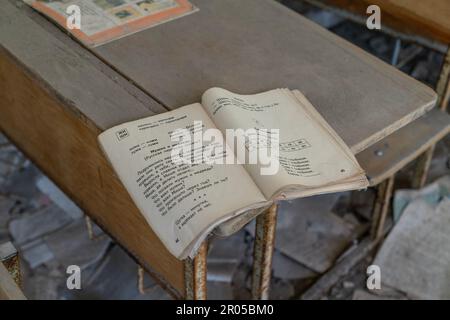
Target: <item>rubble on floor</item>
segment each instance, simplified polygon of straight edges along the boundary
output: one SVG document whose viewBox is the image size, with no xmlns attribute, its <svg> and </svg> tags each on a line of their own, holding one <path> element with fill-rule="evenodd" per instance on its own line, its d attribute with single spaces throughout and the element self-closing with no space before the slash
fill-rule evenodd
<svg viewBox="0 0 450 320">
<path fill-rule="evenodd" d="M 431 206 L 434 207 L 443 199 L 450 196 L 450 176 L 445 176 L 428 185 L 420 190 L 402 189 L 396 190 L 393 200 L 393 216 L 395 223 L 399 220 L 405 210 L 412 202 L 420 200 L 424 201 Z"/>
<path fill-rule="evenodd" d="M 379 266 L 382 272 L 382 283 L 406 293 L 410 297 L 420 299 L 450 299 L 450 281 L 447 273 L 450 268 L 450 239 L 448 232 L 450 225 L 450 176 L 446 176 L 426 188 L 411 195 L 408 203 L 404 207 L 397 223 L 383 244 L 375 259 L 374 264 Z M 405 192 L 402 191 L 402 205 L 405 201 Z"/>
<path fill-rule="evenodd" d="M 272 264 L 273 272 L 273 276 L 280 279 L 285 280 L 290 280 L 309 279 L 314 278 L 319 274 L 304 266 L 288 256 L 281 253 L 276 249 L 274 251 Z"/>
<path fill-rule="evenodd" d="M 381 293 L 376 293 L 361 289 L 358 289 L 353 292 L 352 300 L 407 300 L 407 298 L 398 293 L 390 294 L 385 292 Z"/>
<path fill-rule="evenodd" d="M 280 204 L 278 211 L 275 244 L 275 248 L 281 253 L 293 260 L 315 272 L 320 273 L 326 271 L 353 240 L 357 226 L 343 219 L 331 211 L 341 194 L 331 194 L 288 201 Z M 254 235 L 254 222 L 246 227 L 247 231 Z"/>
<path fill-rule="evenodd" d="M 124 299 L 148 299 L 152 300 L 161 299 L 171 299 L 170 295 L 146 275 L 145 294 L 140 294 L 138 290 L 138 266 L 120 247 L 114 245 L 98 266 L 87 275 L 82 283 L 82 290 L 69 290 L 66 288 L 61 289 L 61 294 L 64 299 L 107 299 L 111 300 Z"/>
</svg>

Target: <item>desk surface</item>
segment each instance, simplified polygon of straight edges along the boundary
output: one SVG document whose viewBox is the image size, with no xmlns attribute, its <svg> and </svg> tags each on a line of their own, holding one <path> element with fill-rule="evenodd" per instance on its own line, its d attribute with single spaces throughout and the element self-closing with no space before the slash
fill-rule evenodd
<svg viewBox="0 0 450 320">
<path fill-rule="evenodd" d="M 222 86 L 235 92 L 250 93 L 281 87 L 299 88 L 306 95 L 355 152 L 365 148 L 421 115 L 434 104 L 435 96 L 432 90 L 271 0 L 192 0 L 200 8 L 199 12 L 130 36 L 95 49 L 93 54 L 79 45 L 45 19 L 22 4 L 9 0 L 0 5 L 0 128 L 50 177 L 144 266 L 154 272 L 178 293 L 183 294 L 184 284 L 183 264 L 168 253 L 138 211 L 101 153 L 95 138 L 101 130 L 124 121 L 163 112 L 164 106 L 172 108 L 198 101 L 203 91 L 212 86 Z"/>
<path fill-rule="evenodd" d="M 354 12 L 362 16 L 366 16 L 366 9 L 371 4 L 375 4 L 381 7 L 382 13 L 381 15 L 382 23 L 400 31 L 411 34 L 421 35 L 436 41 L 441 42 L 447 45 L 450 44 L 450 1 L 446 0 L 428 0 L 424 1 L 416 0 L 314 0 L 310 2 L 321 2 L 325 4 L 334 6 Z"/>
<path fill-rule="evenodd" d="M 402 73 L 272 0 L 192 0 L 200 8 L 199 12 L 93 49 L 98 55 L 160 102 L 170 108 L 174 108 L 199 101 L 202 93 L 209 88 L 215 86 L 222 87 L 237 93 L 250 94 L 281 87 L 301 90 L 324 117 L 356 153 L 422 114 L 424 109 L 433 105 L 435 97 L 432 90 Z"/>
</svg>

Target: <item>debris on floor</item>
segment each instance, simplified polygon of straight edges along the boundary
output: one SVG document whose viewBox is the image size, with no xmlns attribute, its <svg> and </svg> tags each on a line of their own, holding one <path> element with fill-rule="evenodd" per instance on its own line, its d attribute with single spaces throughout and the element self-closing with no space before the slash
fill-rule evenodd
<svg viewBox="0 0 450 320">
<path fill-rule="evenodd" d="M 450 268 L 450 237 L 448 236 L 450 227 L 450 198 L 448 194 L 448 189 L 444 189 L 443 194 L 438 200 L 433 196 L 440 193 L 421 192 L 422 194 L 413 198 L 405 208 L 402 215 L 382 246 L 373 263 L 380 267 L 382 283 L 406 293 L 409 297 L 421 299 L 450 299 L 450 280 L 448 276 Z M 444 177 L 442 181 L 446 183 L 450 182 L 450 177 Z M 432 189 L 434 185 L 439 185 L 438 181 L 425 189 Z"/>
<path fill-rule="evenodd" d="M 280 279 L 285 280 L 291 280 L 310 279 L 315 277 L 319 274 L 306 267 L 275 249 L 274 251 L 272 264 L 273 272 L 273 276 Z"/>
<path fill-rule="evenodd" d="M 148 278 L 146 282 L 145 294 L 140 294 L 138 290 L 138 266 L 120 247 L 114 245 L 98 266 L 82 280 L 82 286 L 83 290 L 69 290 L 63 287 L 61 294 L 64 299 L 107 299 L 111 300 L 124 299 L 171 299 L 170 295 L 163 290 L 157 283 Z"/>
<path fill-rule="evenodd" d="M 80 218 L 51 234 L 44 237 L 44 242 L 55 257 L 53 258 L 60 263 L 65 269 L 70 265 L 77 265 L 83 270 L 99 262 L 105 254 L 112 241 L 105 235 L 102 236 L 93 240 L 89 239 L 87 230 L 84 219 Z"/>
<path fill-rule="evenodd" d="M 369 293 L 368 291 L 360 289 L 356 289 L 358 290 L 355 290 L 353 295 L 352 300 L 396 300 L 396 298 L 382 296 L 373 294 L 374 293 Z"/>
<path fill-rule="evenodd" d="M 38 239 L 30 242 L 20 246 L 20 250 L 22 258 L 27 262 L 29 266 L 32 270 L 56 258 L 46 243 L 42 239 Z"/>
<path fill-rule="evenodd" d="M 71 217 L 55 205 L 51 205 L 41 209 L 36 212 L 22 214 L 21 217 L 13 220 L 9 224 L 9 231 L 15 243 L 20 246 L 45 235 L 55 231 L 67 225 L 72 221 Z"/>
<path fill-rule="evenodd" d="M 45 176 L 42 176 L 37 180 L 36 185 L 39 190 L 44 194 L 48 196 L 50 200 L 54 203 L 66 213 L 71 216 L 72 219 L 78 219 L 83 217 L 83 213 L 81 209 L 62 192 L 52 181 Z"/>
<path fill-rule="evenodd" d="M 356 225 L 350 223 L 331 212 L 337 201 L 340 195 L 338 194 L 332 194 L 300 199 L 283 203 L 279 206 L 278 213 L 276 230 L 275 247 L 279 252 L 317 273 L 321 273 L 327 270 L 352 241 Z M 253 236 L 254 232 L 254 224 L 247 226 L 247 229 Z"/>
<path fill-rule="evenodd" d="M 393 203 L 393 209 L 394 221 L 398 221 L 406 208 L 412 202 L 416 200 L 421 199 L 429 204 L 429 205 L 434 206 L 442 199 L 450 196 L 450 176 L 444 176 L 433 183 L 427 186 L 420 190 L 402 189 L 396 191 L 394 196 Z"/>
<path fill-rule="evenodd" d="M 23 158 L 22 154 L 0 134 L 0 146 L 6 144 L 7 148 L 0 147 L 0 159 L 10 158 L 12 165 L 0 172 L 0 244 L 12 240 L 20 253 L 24 292 L 28 299 L 84 299 L 88 298 L 109 299 L 172 299 L 167 293 L 147 275 L 145 277 L 148 288 L 142 296 L 137 290 L 138 265 L 93 223 L 95 240 L 89 239 L 88 230 L 82 210 L 77 206 L 50 180 L 37 169 L 34 165 Z M 67 269 L 71 265 L 78 265 L 81 270 L 82 290 L 68 290 L 66 285 Z"/>
</svg>

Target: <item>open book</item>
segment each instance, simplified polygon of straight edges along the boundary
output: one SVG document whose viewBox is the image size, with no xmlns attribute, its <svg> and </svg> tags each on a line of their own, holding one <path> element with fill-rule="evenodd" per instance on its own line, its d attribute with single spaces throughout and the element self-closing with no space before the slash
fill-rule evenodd
<svg viewBox="0 0 450 320">
<path fill-rule="evenodd" d="M 103 132 L 99 137 L 100 144 L 116 172 L 142 214 L 170 252 L 180 259 L 194 256 L 202 241 L 212 232 L 221 235 L 228 235 L 238 230 L 275 201 L 332 192 L 367 188 L 368 182 L 363 171 L 347 146 L 301 93 L 297 90 L 279 89 L 252 95 L 240 95 L 218 88 L 211 88 L 203 94 L 201 103 L 188 105 L 169 112 L 116 126 Z M 264 132 L 256 140 L 248 135 L 244 143 L 246 153 L 242 155 L 233 141 L 227 138 L 231 129 L 249 132 Z M 188 152 L 191 160 L 205 152 L 209 150 L 210 159 L 235 159 L 234 165 L 227 161 L 199 161 L 183 162 L 173 156 L 181 154 L 180 150 Z M 249 155 L 252 150 L 268 151 L 269 157 L 248 161 Z M 180 132 L 191 133 L 194 139 L 189 141 L 181 140 Z M 220 137 L 207 139 L 199 133 L 219 133 Z M 205 145 L 198 144 L 202 138 Z M 219 149 L 222 142 L 225 147 Z"/>
</svg>

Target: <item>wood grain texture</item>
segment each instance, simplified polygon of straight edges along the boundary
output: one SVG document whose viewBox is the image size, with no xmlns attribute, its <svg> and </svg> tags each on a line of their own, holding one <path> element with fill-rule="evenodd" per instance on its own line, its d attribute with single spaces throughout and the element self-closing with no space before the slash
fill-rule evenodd
<svg viewBox="0 0 450 320">
<path fill-rule="evenodd" d="M 338 196 L 334 195 L 322 195 L 311 198 L 298 199 L 289 203 L 280 203 L 280 209 L 281 213 L 278 218 L 276 232 L 277 230 L 275 247 L 282 253 L 299 263 L 316 272 L 322 273 L 329 269 L 344 250 L 348 247 L 356 233 L 355 229 L 343 219 L 331 212 L 332 208 L 336 203 Z M 291 231 L 294 224 L 296 232 Z"/>
<path fill-rule="evenodd" d="M 352 247 L 348 252 L 329 270 L 325 273 L 310 287 L 298 298 L 302 300 L 318 300 L 325 296 L 333 286 L 350 273 L 353 268 L 361 261 L 368 256 L 368 254 L 376 247 L 376 242 L 368 238 L 364 238 L 356 247 Z"/>
<path fill-rule="evenodd" d="M 101 61 L 71 39 L 52 24 L 24 4 L 19 8 L 14 5 L 15 1 L 4 1 L 1 7 L 0 24 L 0 45 L 30 70 L 35 76 L 45 80 L 46 84 L 56 92 L 66 102 L 66 106 L 73 112 L 91 120 L 102 130 L 124 122 L 166 111 L 161 105 L 143 93 Z"/>
<path fill-rule="evenodd" d="M 192 0 L 201 11 L 189 16 L 144 31 L 96 48 L 95 52 L 115 68 L 169 108 L 174 108 L 190 103 L 198 102 L 203 92 L 213 86 L 223 87 L 236 93 L 251 94 L 279 87 L 284 88 L 299 89 L 312 103 L 354 152 L 358 152 L 421 115 L 435 104 L 436 96 L 431 89 L 294 12 L 272 0 Z"/>
<path fill-rule="evenodd" d="M 313 0 L 319 2 L 351 11 L 362 16 L 366 16 L 366 10 L 369 5 L 374 4 L 379 6 L 382 11 L 382 24 L 408 34 L 413 34 L 420 35 L 445 44 L 450 44 L 450 1 L 446 0 L 427 0 L 425 1 L 415 0 L 323 0 Z"/>
<path fill-rule="evenodd" d="M 373 187 L 394 174 L 437 142 L 450 132 L 450 116 L 442 111 L 435 109 L 401 129 L 356 155 L 356 157 L 362 168 L 366 171 L 370 183 Z"/>
<path fill-rule="evenodd" d="M 264 213 L 257 216 L 255 226 L 253 256 L 252 281 L 252 290 L 251 288 L 252 299 L 257 300 L 268 300 L 269 298 L 270 287 L 272 271 L 272 264 L 275 241 L 277 220 L 278 207 L 278 203 L 273 203 Z"/>
<path fill-rule="evenodd" d="M 102 129 L 124 121 L 151 115 L 164 109 L 121 77 L 92 57 L 74 42 L 62 34 L 61 40 L 54 36 L 59 31 L 48 25 L 52 32 L 46 31 L 46 21 L 35 15 L 28 16 L 26 8 L 18 9 L 9 2 L 4 2 L 1 9 L 0 26 L 0 129 L 63 190 L 88 214 L 119 242 L 139 263 L 153 274 L 176 295 L 182 296 L 184 292 L 184 275 L 183 264 L 168 252 L 142 216 L 113 172 L 99 148 L 96 138 Z"/>
<path fill-rule="evenodd" d="M 450 281 L 448 275 L 450 264 L 450 238 L 448 234 L 448 227 L 450 223 L 450 200 L 445 197 L 438 203 L 432 204 L 423 198 L 419 197 L 408 205 L 390 234 L 384 242 L 373 263 L 379 266 L 384 274 L 381 278 L 382 286 L 386 285 L 405 293 L 413 299 L 426 300 L 450 300 Z"/>
</svg>

